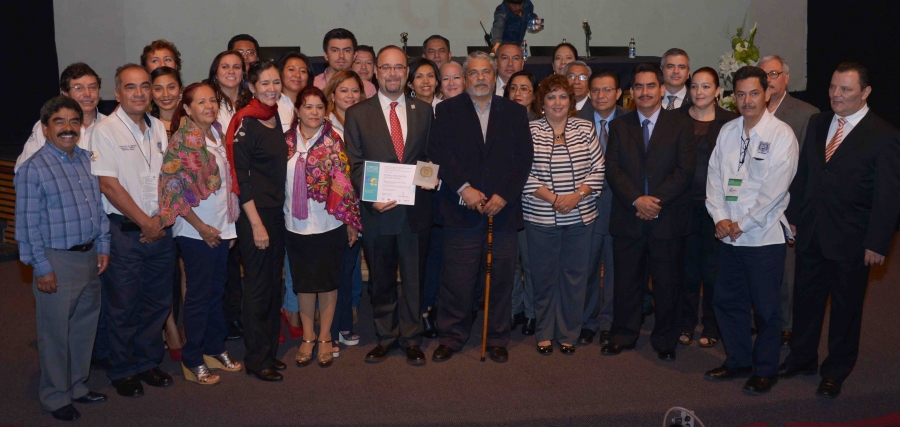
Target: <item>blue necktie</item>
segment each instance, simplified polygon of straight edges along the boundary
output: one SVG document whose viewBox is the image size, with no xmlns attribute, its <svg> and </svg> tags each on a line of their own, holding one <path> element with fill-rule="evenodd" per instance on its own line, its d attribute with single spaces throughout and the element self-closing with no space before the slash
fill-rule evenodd
<svg viewBox="0 0 900 427">
<path fill-rule="evenodd" d="M 649 124 L 651 123 L 649 119 L 642 120 L 642 130 L 645 152 L 646 153 L 648 151 L 650 138 L 650 133 Z M 645 170 L 645 195 L 649 195 L 649 187 L 648 176 Z"/>
</svg>

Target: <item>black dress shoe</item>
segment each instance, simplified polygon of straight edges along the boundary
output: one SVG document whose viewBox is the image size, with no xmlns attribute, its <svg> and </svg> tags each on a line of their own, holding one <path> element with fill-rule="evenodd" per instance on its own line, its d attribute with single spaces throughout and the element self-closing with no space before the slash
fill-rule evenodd
<svg viewBox="0 0 900 427">
<path fill-rule="evenodd" d="M 565 355 L 572 355 L 575 353 L 576 347 L 573 345 L 562 345 L 561 343 L 560 348 L 560 352 Z"/>
<path fill-rule="evenodd" d="M 406 349 L 405 349 L 407 357 L 407 363 L 414 366 L 423 365 L 426 363 L 426 358 L 424 353 L 418 345 L 413 345 Z"/>
<path fill-rule="evenodd" d="M 433 339 L 438 337 L 438 333 L 436 327 L 433 316 L 433 313 L 429 313 L 429 316 L 422 318 L 423 331 L 421 335 L 426 338 Z"/>
<path fill-rule="evenodd" d="M 144 391 L 141 382 L 135 377 L 127 377 L 121 379 L 113 380 L 112 384 L 116 389 L 117 394 L 124 397 L 140 397 L 144 395 Z"/>
<path fill-rule="evenodd" d="M 488 353 L 491 360 L 498 363 L 503 363 L 507 362 L 509 358 L 507 349 L 504 347 L 488 347 Z"/>
<path fill-rule="evenodd" d="M 584 345 L 591 344 L 595 335 L 594 331 L 587 329 L 581 329 L 580 334 L 577 340 L 578 343 Z"/>
<path fill-rule="evenodd" d="M 278 371 L 273 368 L 268 368 L 260 371 L 253 371 L 249 369 L 246 369 L 247 374 L 255 377 L 263 381 L 270 382 L 275 382 L 282 381 L 283 377 Z"/>
<path fill-rule="evenodd" d="M 645 322 L 646 318 L 654 315 L 655 314 L 655 310 L 654 306 L 651 305 L 651 306 L 642 312 L 642 317 L 641 321 L 642 325 Z"/>
<path fill-rule="evenodd" d="M 673 350 L 663 350 L 658 352 L 658 357 L 660 360 L 667 361 L 675 361 L 676 359 L 676 352 Z"/>
<path fill-rule="evenodd" d="M 226 341 L 230 341 L 239 340 L 243 338 L 243 326 L 240 320 L 235 320 L 227 323 L 227 330 Z"/>
<path fill-rule="evenodd" d="M 277 359 L 276 358 L 273 362 L 273 368 L 278 371 L 282 371 L 287 369 L 287 365 L 283 362 Z"/>
<path fill-rule="evenodd" d="M 541 345 L 537 345 L 537 352 L 542 355 L 547 356 L 551 355 L 553 353 L 553 349 L 552 342 L 551 344 L 543 346 Z"/>
<path fill-rule="evenodd" d="M 451 359 L 454 353 L 454 350 L 445 345 L 439 345 L 439 347 L 433 352 L 432 359 L 435 362 L 442 362 Z"/>
<path fill-rule="evenodd" d="M 762 377 L 753 375 L 749 378 L 743 387 L 743 391 L 749 394 L 758 395 L 764 394 L 769 392 L 773 386 L 777 383 L 778 379 L 777 377 Z"/>
<path fill-rule="evenodd" d="M 382 345 L 378 345 L 365 356 L 365 361 L 369 363 L 376 363 L 383 362 L 386 358 L 389 352 L 397 348 L 399 348 L 399 344 L 395 343 L 387 346 Z"/>
<path fill-rule="evenodd" d="M 89 391 L 88 393 L 81 397 L 73 400 L 73 402 L 84 404 L 105 402 L 108 398 L 108 396 L 104 394 L 92 392 Z"/>
<path fill-rule="evenodd" d="M 51 412 L 51 415 L 56 419 L 62 421 L 74 421 L 80 418 L 80 414 L 77 410 L 72 404 L 69 404 Z"/>
<path fill-rule="evenodd" d="M 792 378 L 797 375 L 800 374 L 807 376 L 815 375 L 818 371 L 817 363 L 814 360 L 814 362 L 801 365 L 789 365 L 785 362 L 780 365 L 777 375 L 779 378 L 786 379 Z"/>
<path fill-rule="evenodd" d="M 519 326 L 517 325 L 524 324 L 526 320 L 526 318 L 524 312 L 521 312 L 516 314 L 512 317 L 511 326 L 511 330 L 513 330 Z"/>
<path fill-rule="evenodd" d="M 523 335 L 529 336 L 535 334 L 536 324 L 536 319 L 532 318 L 527 318 L 524 324 L 521 331 Z"/>
<path fill-rule="evenodd" d="M 155 387 L 168 387 L 173 384 L 173 380 L 171 376 L 157 367 L 155 367 L 141 373 L 137 374 L 136 378 L 144 382 L 148 385 Z"/>
<path fill-rule="evenodd" d="M 601 355 L 608 356 L 612 356 L 619 355 L 623 350 L 630 349 L 634 349 L 636 346 L 636 344 L 632 344 L 628 346 L 624 346 L 617 344 L 611 344 L 604 345 L 601 350 Z"/>
<path fill-rule="evenodd" d="M 840 395 L 841 391 L 842 383 L 840 382 L 824 378 L 823 378 L 820 383 L 816 391 L 816 395 L 832 399 L 836 398 Z"/>
<path fill-rule="evenodd" d="M 733 368 L 723 365 L 705 373 L 704 377 L 711 380 L 720 381 L 725 381 L 742 377 L 748 377 L 752 375 L 752 366 L 745 367 Z"/>
<path fill-rule="evenodd" d="M 99 368 L 103 370 L 110 370 L 113 368 L 111 363 L 109 359 L 108 358 L 98 359 L 93 359 L 92 357 L 91 362 L 91 366 Z"/>
<path fill-rule="evenodd" d="M 782 345 L 787 345 L 788 347 L 791 343 L 792 338 L 792 334 L 791 331 L 782 331 L 781 334 L 781 341 Z"/>
<path fill-rule="evenodd" d="M 599 344 L 604 345 L 610 344 L 609 343 L 611 336 L 611 335 L 610 331 L 606 330 L 600 332 L 599 340 Z"/>
</svg>

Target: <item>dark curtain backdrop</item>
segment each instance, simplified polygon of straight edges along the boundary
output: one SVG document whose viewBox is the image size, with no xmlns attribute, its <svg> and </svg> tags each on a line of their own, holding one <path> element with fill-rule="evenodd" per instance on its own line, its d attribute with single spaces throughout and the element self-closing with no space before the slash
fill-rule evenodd
<svg viewBox="0 0 900 427">
<path fill-rule="evenodd" d="M 2 14 L 4 49 L 4 75 L 9 76 L 4 81 L 4 91 L 9 102 L 4 103 L 2 118 L 4 132 L 0 138 L 0 153 L 5 157 L 18 155 L 21 147 L 30 134 L 32 127 L 39 117 L 40 108 L 47 100 L 59 94 L 59 71 L 55 40 L 53 0 L 5 1 Z"/>
<path fill-rule="evenodd" d="M 892 1 L 862 0 L 852 1 L 826 1 L 808 0 L 808 84 L 806 92 L 808 101 L 823 110 L 830 110 L 827 90 L 834 70 L 839 63 L 846 61 L 857 61 L 869 68 L 872 92 L 868 100 L 869 107 L 879 116 L 900 129 L 900 86 L 897 79 L 900 74 L 900 54 L 897 49 L 900 42 L 900 5 Z"/>
</svg>

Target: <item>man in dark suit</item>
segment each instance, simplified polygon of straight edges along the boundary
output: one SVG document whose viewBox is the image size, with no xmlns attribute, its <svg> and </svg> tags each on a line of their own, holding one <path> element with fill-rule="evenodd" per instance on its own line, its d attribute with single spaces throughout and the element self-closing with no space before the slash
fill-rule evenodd
<svg viewBox="0 0 900 427">
<path fill-rule="evenodd" d="M 636 100 L 637 110 L 611 122 L 607 155 L 607 176 L 614 196 L 611 211 L 610 230 L 615 239 L 613 244 L 615 265 L 614 310 L 610 343 L 601 348 L 602 355 L 618 355 L 622 350 L 635 348 L 641 327 L 644 277 L 648 267 L 653 280 L 652 294 L 656 307 L 656 319 L 650 342 L 661 360 L 674 361 L 678 335 L 675 325 L 675 307 L 679 299 L 684 273 L 684 240 L 690 228 L 691 209 L 688 189 L 693 177 L 696 160 L 696 150 L 691 123 L 683 114 L 662 109 L 663 78 L 661 69 L 654 64 L 644 63 L 637 66 L 632 73 L 632 96 Z"/>
<path fill-rule="evenodd" d="M 768 86 L 767 93 L 769 94 L 768 111 L 774 114 L 776 118 L 788 124 L 793 130 L 801 149 L 805 137 L 807 125 L 810 116 L 820 112 L 818 108 L 791 96 L 787 91 L 790 78 L 789 66 L 785 60 L 777 55 L 768 55 L 760 59 L 758 66 L 766 72 L 768 77 Z M 782 329 L 782 345 L 789 345 L 791 341 L 792 322 L 791 301 L 794 285 L 795 250 L 793 245 L 787 245 L 784 274 L 781 291 Z"/>
<path fill-rule="evenodd" d="M 479 270 L 487 251 L 488 218 L 493 216 L 493 235 L 487 343 L 491 360 L 502 363 L 508 360 L 507 346 L 511 329 L 511 297 L 517 249 L 517 231 L 524 226 L 520 198 L 533 161 L 533 146 L 525 108 L 513 101 L 494 95 L 495 61 L 483 52 L 472 52 L 463 66 L 466 78 L 466 93 L 438 104 L 430 138 L 429 157 L 438 165 L 442 186 L 438 192 L 436 221 L 444 227 L 444 266 L 442 270 L 437 320 L 440 343 L 432 358 L 435 362 L 449 360 L 455 352 L 460 351 L 470 336 L 472 324 L 471 310 L 475 299 Z"/>
<path fill-rule="evenodd" d="M 871 265 L 883 263 L 896 228 L 900 209 L 900 132 L 870 111 L 866 101 L 871 92 L 867 68 L 858 63 L 841 63 L 833 74 L 829 94 L 833 111 L 814 115 L 810 119 L 796 176 L 790 188 L 791 200 L 786 215 L 796 238 L 796 278 L 793 303 L 794 321 L 792 350 L 779 370 L 779 377 L 790 378 L 797 374 L 814 375 L 817 371 L 823 377 L 815 394 L 835 399 L 840 393 L 843 381 L 848 377 L 857 360 L 864 298 Z M 831 299 L 827 358 L 818 367 L 818 347 L 826 305 L 830 295 Z"/>
<path fill-rule="evenodd" d="M 391 350 L 401 348 L 407 353 L 407 362 L 414 365 L 425 364 L 425 357 L 420 347 L 422 291 L 430 227 L 433 222 L 432 191 L 420 187 L 416 190 L 414 206 L 402 206 L 393 201 L 381 203 L 362 202 L 362 222 L 365 234 L 363 242 L 370 273 L 375 322 L 378 345 L 366 355 L 366 361 L 374 363 L 383 361 Z M 397 46 L 387 46 L 379 51 L 377 58 L 377 78 L 380 88 L 377 95 L 353 106 L 347 112 L 345 128 L 346 149 L 351 165 L 351 176 L 356 190 L 361 194 L 364 165 L 365 161 L 411 164 L 426 160 L 426 147 L 433 117 L 431 105 L 404 95 L 406 80 L 406 55 Z M 396 280 L 399 261 L 402 292 L 398 292 Z"/>
<path fill-rule="evenodd" d="M 676 110 L 684 105 L 691 105 L 691 99 L 688 92 L 690 75 L 690 60 L 687 52 L 679 48 L 671 48 L 664 53 L 660 65 L 663 71 L 664 91 L 662 102 L 663 108 L 670 111 Z"/>
<path fill-rule="evenodd" d="M 613 239 L 609 232 L 609 220 L 613 195 L 606 181 L 597 200 L 598 216 L 593 226 L 591 269 L 586 290 L 585 305 L 582 321 L 582 328 L 578 340 L 579 344 L 590 344 L 599 329 L 600 343 L 604 345 L 608 343 L 613 315 L 613 289 L 614 277 L 613 254 Z M 616 104 L 622 94 L 617 73 L 609 70 L 598 70 L 590 75 L 588 86 L 590 101 L 578 112 L 577 117 L 593 122 L 597 131 L 599 141 L 603 153 L 607 153 L 607 145 L 609 137 L 609 125 L 612 120 L 624 116 L 629 111 Z M 603 266 L 602 293 L 601 295 L 601 262 Z"/>
</svg>

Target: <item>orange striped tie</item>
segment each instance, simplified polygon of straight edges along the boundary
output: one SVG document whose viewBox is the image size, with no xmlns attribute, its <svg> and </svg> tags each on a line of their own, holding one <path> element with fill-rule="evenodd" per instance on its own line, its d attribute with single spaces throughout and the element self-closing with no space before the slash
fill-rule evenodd
<svg viewBox="0 0 900 427">
<path fill-rule="evenodd" d="M 843 132 L 844 126 L 847 121 L 845 118 L 839 118 L 838 121 L 839 125 L 835 134 L 826 147 L 825 157 L 826 163 L 829 161 L 833 154 L 841 143 L 843 138 Z"/>
</svg>

